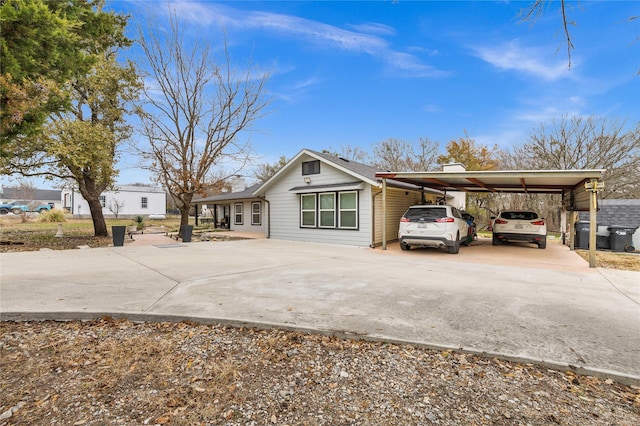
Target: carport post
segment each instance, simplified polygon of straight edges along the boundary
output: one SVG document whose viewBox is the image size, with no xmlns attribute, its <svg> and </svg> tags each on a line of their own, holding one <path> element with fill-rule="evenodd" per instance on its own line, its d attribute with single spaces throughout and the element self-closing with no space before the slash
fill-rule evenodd
<svg viewBox="0 0 640 426">
<path fill-rule="evenodd" d="M 585 183 L 586 190 L 590 192 L 590 205 L 589 209 L 590 217 L 589 244 L 589 268 L 596 268 L 596 248 L 597 216 L 597 192 L 604 189 L 604 183 L 600 182 L 596 179 L 591 179 L 590 183 Z"/>
<path fill-rule="evenodd" d="M 590 195 L 591 200 L 589 213 L 590 213 L 589 247 L 589 268 L 596 268 L 596 233 L 597 229 L 596 210 L 596 192 L 592 191 Z"/>
<path fill-rule="evenodd" d="M 387 205 L 386 200 L 387 193 L 386 195 L 387 183 L 386 178 L 383 177 L 382 180 L 382 249 L 385 250 L 387 249 L 386 225 L 387 219 L 387 213 L 386 209 Z"/>
</svg>

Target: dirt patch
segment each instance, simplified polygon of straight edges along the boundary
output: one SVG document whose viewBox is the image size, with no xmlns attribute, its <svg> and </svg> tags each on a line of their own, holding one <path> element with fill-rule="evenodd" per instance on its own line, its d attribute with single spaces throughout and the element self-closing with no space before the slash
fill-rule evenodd
<svg viewBox="0 0 640 426">
<path fill-rule="evenodd" d="M 181 323 L 136 323 L 106 319 L 90 322 L 0 323 L 0 386 L 2 392 L 0 425 L 66 425 L 143 424 L 194 425 L 204 424 L 245 425 L 361 425 L 489 424 L 640 425 L 640 389 L 605 380 L 550 370 L 533 365 L 401 345 L 356 341 L 294 332 L 249 329 Z"/>
</svg>

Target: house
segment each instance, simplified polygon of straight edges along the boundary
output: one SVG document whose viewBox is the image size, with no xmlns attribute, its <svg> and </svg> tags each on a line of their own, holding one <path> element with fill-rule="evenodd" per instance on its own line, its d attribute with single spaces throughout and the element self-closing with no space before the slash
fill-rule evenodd
<svg viewBox="0 0 640 426">
<path fill-rule="evenodd" d="M 291 240 L 373 247 L 382 244 L 382 181 L 374 176 L 379 169 L 357 162 L 307 149 L 303 149 L 275 174 L 253 192 L 254 199 L 265 200 L 268 212 L 266 234 L 272 238 Z M 397 182 L 388 182 L 386 206 L 387 213 L 386 234 L 388 239 L 396 239 L 400 218 L 409 206 L 422 203 L 436 203 L 446 197 L 442 191 Z"/>
<path fill-rule="evenodd" d="M 161 189 L 148 186 L 133 186 L 120 186 L 113 190 L 103 192 L 100 197 L 104 217 L 131 217 L 139 215 L 145 216 L 154 215 L 166 215 L 166 193 Z M 61 195 L 62 203 L 62 207 L 74 215 L 81 217 L 90 217 L 91 213 L 87 202 L 75 187 L 68 186 L 63 189 Z"/>
<path fill-rule="evenodd" d="M 265 207 L 266 201 L 253 195 L 259 184 L 247 187 L 243 178 L 237 176 L 232 183 L 231 192 L 200 198 L 194 198 L 192 202 L 197 210 L 196 222 L 212 222 L 215 227 L 239 231 L 263 233 L 268 236 L 266 223 L 268 219 Z"/>
<path fill-rule="evenodd" d="M 39 205 L 52 203 L 55 207 L 59 208 L 61 205 L 61 190 L 52 190 L 36 189 L 16 187 L 3 187 L 0 196 L 0 202 L 5 203 L 17 200 L 22 200 L 29 201 L 29 204 Z"/>
</svg>

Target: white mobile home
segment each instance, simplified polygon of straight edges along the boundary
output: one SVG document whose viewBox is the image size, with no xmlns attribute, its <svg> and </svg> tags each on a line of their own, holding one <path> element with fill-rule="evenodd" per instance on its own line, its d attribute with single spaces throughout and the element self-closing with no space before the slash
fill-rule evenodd
<svg viewBox="0 0 640 426">
<path fill-rule="evenodd" d="M 303 149 L 278 172 L 253 192 L 254 197 L 268 200 L 269 219 L 267 225 L 267 233 L 271 238 L 372 247 L 382 243 L 382 196 L 381 181 L 374 176 L 379 170 L 370 166 L 319 152 Z M 446 196 L 440 191 L 399 183 L 389 183 L 387 194 L 387 238 L 392 239 L 397 235 L 400 218 L 409 206 L 422 203 L 434 203 Z"/>
<path fill-rule="evenodd" d="M 106 217 L 130 217 L 140 215 L 144 216 L 155 215 L 166 215 L 166 194 L 162 189 L 145 186 L 120 186 L 113 190 L 103 192 L 100 197 L 101 204 L 103 208 L 103 215 Z M 89 205 L 77 189 L 69 187 L 62 190 L 62 207 L 74 215 L 80 217 L 90 217 L 90 212 Z"/>
</svg>

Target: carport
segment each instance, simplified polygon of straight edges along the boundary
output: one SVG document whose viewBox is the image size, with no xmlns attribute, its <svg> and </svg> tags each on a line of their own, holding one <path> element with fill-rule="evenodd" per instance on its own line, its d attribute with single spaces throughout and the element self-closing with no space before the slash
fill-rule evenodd
<svg viewBox="0 0 640 426">
<path fill-rule="evenodd" d="M 421 187 L 437 189 L 445 192 L 452 191 L 487 193 L 523 193 L 560 194 L 562 198 L 562 228 L 566 230 L 566 211 L 576 212 L 581 211 L 590 211 L 589 258 L 589 264 L 591 268 L 595 267 L 596 237 L 597 193 L 604 188 L 602 180 L 605 170 L 600 168 L 591 170 L 526 170 L 504 171 L 450 171 L 428 172 L 384 172 L 376 173 L 376 177 L 382 179 L 382 220 L 386 225 L 386 192 L 388 179 L 411 184 Z M 571 222 L 571 248 L 573 249 L 575 230 L 573 224 L 576 220 L 577 214 L 573 214 Z M 385 251 L 387 244 L 386 226 L 383 226 L 382 246 Z"/>
</svg>

